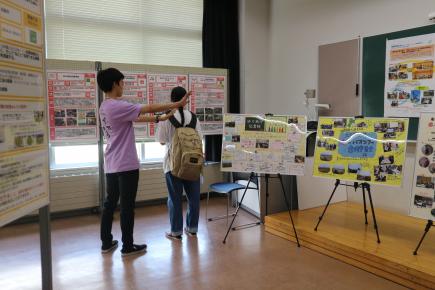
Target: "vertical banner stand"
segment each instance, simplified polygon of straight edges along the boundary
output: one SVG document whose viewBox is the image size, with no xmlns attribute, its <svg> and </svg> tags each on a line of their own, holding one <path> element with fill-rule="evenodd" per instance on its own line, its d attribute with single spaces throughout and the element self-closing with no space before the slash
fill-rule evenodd
<svg viewBox="0 0 435 290">
<path fill-rule="evenodd" d="M 354 182 L 354 185 L 349 185 L 345 183 L 341 183 L 339 179 L 336 179 L 335 185 L 330 197 L 322 213 L 314 230 L 317 231 L 318 227 L 324 216 L 335 193 L 339 185 L 345 186 L 348 187 L 353 187 L 356 191 L 360 186 L 362 189 L 364 206 L 365 224 L 368 225 L 367 214 L 368 212 L 366 204 L 366 189 L 368 195 L 371 208 L 374 225 L 374 228 L 376 232 L 377 238 L 377 243 L 381 243 L 379 236 L 378 227 L 374 209 L 371 193 L 370 186 L 370 184 L 365 182 L 363 183 Z"/>
<path fill-rule="evenodd" d="M 99 171 L 98 175 L 99 185 L 99 205 L 97 210 L 101 213 L 103 208 L 105 195 L 105 185 L 104 162 L 104 135 L 101 124 L 101 121 L 99 121 L 99 138 L 98 145 L 99 165 L 98 167 Z M 103 92 L 99 88 L 97 93 L 98 99 L 98 109 L 100 108 L 104 98 Z M 102 62 L 95 62 L 95 69 L 98 73 L 102 68 Z"/>
<path fill-rule="evenodd" d="M 42 282 L 42 289 L 47 290 L 53 290 L 52 283 L 52 264 L 51 241 L 51 237 L 50 214 L 49 205 L 39 208 L 39 216 L 40 238 L 40 248 L 41 260 Z"/>
<path fill-rule="evenodd" d="M 422 243 L 425 238 L 431 227 L 435 226 L 433 220 L 428 220 L 427 225 L 426 223 L 425 229 L 423 235 L 420 240 L 416 248 L 413 253 L 415 255 L 417 255 L 417 253 Z M 435 217 L 435 208 L 433 211 L 432 209 L 432 213 Z"/>
</svg>

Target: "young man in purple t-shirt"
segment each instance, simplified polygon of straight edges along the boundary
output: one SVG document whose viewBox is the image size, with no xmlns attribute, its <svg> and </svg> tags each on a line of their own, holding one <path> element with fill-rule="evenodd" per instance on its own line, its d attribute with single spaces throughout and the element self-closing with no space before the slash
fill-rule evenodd
<svg viewBox="0 0 435 290">
<path fill-rule="evenodd" d="M 164 121 L 174 114 L 176 108 L 186 105 L 189 93 L 178 103 L 157 104 L 143 105 L 130 103 L 122 99 L 124 83 L 124 75 L 118 70 L 114 68 L 109 68 L 99 72 L 97 78 L 98 86 L 105 94 L 105 99 L 101 105 L 99 111 L 101 124 L 107 144 L 104 156 L 107 194 L 104 204 L 101 222 L 101 229 L 102 253 L 112 252 L 118 245 L 118 241 L 114 240 L 111 232 L 114 212 L 120 198 L 120 218 L 123 246 L 121 252 L 123 256 L 140 253 L 146 250 L 146 244 L 139 245 L 133 243 L 134 213 L 135 200 L 138 186 L 139 172 L 139 162 L 136 151 L 133 121 L 142 122 Z M 142 115 L 141 114 L 166 111 L 173 110 L 167 114 L 155 117 Z"/>
</svg>

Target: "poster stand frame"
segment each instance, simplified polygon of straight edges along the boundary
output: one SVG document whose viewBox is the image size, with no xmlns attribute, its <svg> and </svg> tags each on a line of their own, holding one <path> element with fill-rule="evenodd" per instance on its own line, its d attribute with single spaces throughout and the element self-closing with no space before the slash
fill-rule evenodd
<svg viewBox="0 0 435 290">
<path fill-rule="evenodd" d="M 300 247 L 300 244 L 297 233 L 291 213 L 291 211 L 282 179 L 282 175 L 278 173 L 276 177 L 271 177 L 270 174 L 265 174 L 266 186 L 266 216 L 267 214 L 267 202 L 269 194 L 269 178 L 279 178 L 281 186 L 283 195 L 285 200 L 291 222 L 297 243 L 298 247 Z M 241 200 L 237 203 L 237 207 L 232 220 L 228 228 L 225 236 L 223 242 L 224 245 L 231 229 L 235 230 L 238 228 L 233 228 L 232 226 L 236 218 L 242 204 L 247 191 L 251 182 L 255 179 L 257 180 L 257 187 L 259 191 L 258 182 L 258 178 L 261 176 L 251 171 L 248 182 L 244 190 Z M 262 222 L 256 222 L 244 226 L 260 225 Z"/>
<path fill-rule="evenodd" d="M 423 235 L 420 240 L 416 248 L 413 253 L 413 255 L 417 255 L 419 253 L 417 253 L 422 243 L 425 238 L 431 227 L 435 227 L 433 220 L 428 220 L 428 221 L 425 227 Z"/>
<path fill-rule="evenodd" d="M 333 190 L 325 207 L 319 219 L 315 228 L 314 227 L 314 231 L 318 231 L 318 227 L 322 220 L 326 212 L 335 193 L 339 185 L 341 185 L 347 187 L 352 187 L 356 190 L 355 191 L 359 188 L 363 189 L 362 190 L 364 207 L 365 223 L 367 226 L 368 224 L 367 214 L 368 212 L 366 202 L 366 191 L 367 189 L 367 194 L 369 198 L 374 225 L 374 228 L 376 232 L 377 239 L 377 243 L 381 243 L 379 235 L 377 222 L 372 199 L 371 193 L 370 184 L 366 182 L 360 183 L 356 182 L 355 181 L 353 185 L 349 185 L 345 183 L 341 183 L 340 179 L 336 179 L 335 185 Z"/>
</svg>

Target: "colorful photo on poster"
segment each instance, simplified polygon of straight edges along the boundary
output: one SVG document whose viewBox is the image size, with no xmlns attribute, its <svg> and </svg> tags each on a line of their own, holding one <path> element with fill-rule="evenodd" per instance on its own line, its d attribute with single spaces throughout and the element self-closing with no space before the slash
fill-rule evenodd
<svg viewBox="0 0 435 290">
<path fill-rule="evenodd" d="M 226 92 L 226 77 L 222 75 L 221 76 L 209 75 L 189 75 L 189 89 L 192 93 L 190 100 L 190 110 L 196 114 L 201 124 L 201 130 L 204 135 L 213 135 L 222 134 L 223 124 L 223 113 L 225 112 Z"/>
<path fill-rule="evenodd" d="M 315 148 L 313 175 L 321 177 L 359 182 L 364 182 L 396 186 L 400 186 L 403 178 L 403 168 L 405 160 L 406 144 L 408 125 L 408 119 L 402 118 L 340 118 L 320 117 Z"/>
<path fill-rule="evenodd" d="M 88 71 L 63 71 L 47 70 L 47 88 L 49 104 L 49 122 L 50 142 L 77 141 L 81 142 L 86 141 L 96 141 L 98 137 L 97 88 L 96 79 L 96 72 Z"/>
<path fill-rule="evenodd" d="M 290 175 L 303 175 L 304 171 L 306 146 L 306 125 L 307 121 L 305 116 L 288 116 L 284 115 L 274 116 L 257 115 L 223 114 L 224 129 L 221 162 L 221 170 L 231 172 L 248 172 Z"/>
<path fill-rule="evenodd" d="M 416 151 L 416 158 L 414 170 L 414 180 L 412 189 L 412 193 L 410 205 L 410 215 L 418 218 L 435 220 L 435 214 L 431 211 L 435 209 L 435 191 L 434 187 L 435 181 L 435 156 L 434 152 L 435 146 L 435 113 L 421 113 L 419 122 L 418 137 Z"/>
<path fill-rule="evenodd" d="M 384 108 L 384 116 L 389 117 L 418 117 L 421 112 L 433 112 L 435 109 L 434 95 L 435 85 L 434 68 L 435 58 L 435 33 L 392 40 L 387 40 L 386 51 L 385 85 Z"/>
</svg>

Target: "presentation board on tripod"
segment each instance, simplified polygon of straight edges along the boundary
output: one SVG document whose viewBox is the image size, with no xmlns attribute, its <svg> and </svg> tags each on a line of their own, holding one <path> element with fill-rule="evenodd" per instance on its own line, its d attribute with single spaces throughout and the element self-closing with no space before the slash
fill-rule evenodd
<svg viewBox="0 0 435 290">
<path fill-rule="evenodd" d="M 273 115 L 255 114 L 248 115 L 236 114 L 224 114 L 224 127 L 222 147 L 221 170 L 229 172 L 251 172 L 269 174 L 298 175 L 304 175 L 304 169 L 306 146 L 306 129 L 307 121 L 306 116 Z"/>
<path fill-rule="evenodd" d="M 362 118 L 320 117 L 315 148 L 313 176 L 357 182 L 363 182 L 396 186 L 401 186 L 403 177 L 403 168 L 405 160 L 408 119 L 404 118 Z"/>
<path fill-rule="evenodd" d="M 421 113 L 419 122 L 418 137 L 416 152 L 416 157 L 414 173 L 414 181 L 412 189 L 412 195 L 410 209 L 410 215 L 415 217 L 434 220 L 435 218 L 431 213 L 432 209 L 435 209 L 435 205 L 434 201 L 435 197 L 434 183 L 435 179 L 435 156 L 434 152 L 435 144 L 435 113 Z"/>
</svg>

